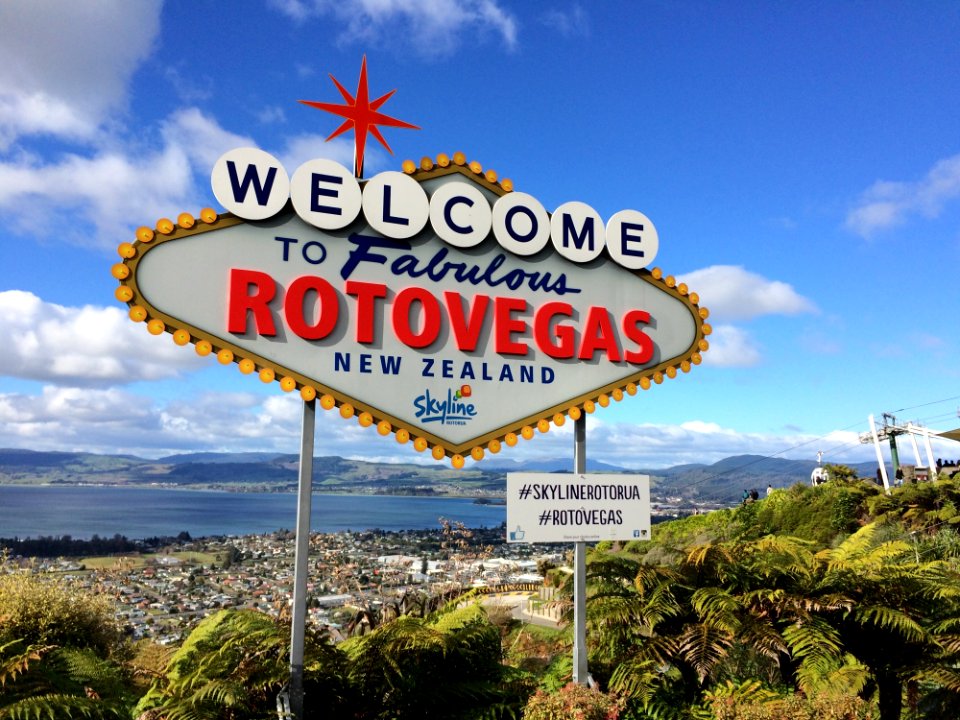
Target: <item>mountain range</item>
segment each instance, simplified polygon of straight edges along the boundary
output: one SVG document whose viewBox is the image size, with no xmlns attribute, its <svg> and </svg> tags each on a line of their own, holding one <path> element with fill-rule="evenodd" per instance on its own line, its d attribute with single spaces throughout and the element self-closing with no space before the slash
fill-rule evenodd
<svg viewBox="0 0 960 720">
<path fill-rule="evenodd" d="M 291 492 L 297 488 L 298 456 L 291 454 L 250 452 L 236 453 L 185 453 L 150 460 L 126 454 L 106 455 L 78 452 L 43 452 L 20 449 L 0 449 L 0 485 L 47 484 L 93 484 L 127 486 L 160 486 L 243 491 Z M 572 460 L 521 461 L 506 459 L 489 459 L 460 471 L 439 464 L 381 463 L 347 459 L 337 456 L 321 456 L 314 459 L 314 488 L 321 492 L 494 496 L 503 492 L 507 472 L 572 472 Z M 632 472 L 651 475 L 653 499 L 663 502 L 683 501 L 725 504 L 739 501 L 744 489 L 756 488 L 762 492 L 768 484 L 778 488 L 809 481 L 814 463 L 752 455 L 738 455 L 710 464 L 686 464 L 667 468 L 649 469 L 620 467 L 588 459 L 587 471 L 609 473 Z M 875 464 L 864 463 L 852 466 L 861 477 L 873 477 Z"/>
</svg>

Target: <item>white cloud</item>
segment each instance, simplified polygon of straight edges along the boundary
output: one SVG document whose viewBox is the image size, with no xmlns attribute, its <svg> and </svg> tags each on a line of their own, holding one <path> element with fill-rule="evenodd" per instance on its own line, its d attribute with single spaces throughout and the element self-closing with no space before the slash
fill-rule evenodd
<svg viewBox="0 0 960 720">
<path fill-rule="evenodd" d="M 301 164 L 308 160 L 318 158 L 325 158 L 333 160 L 348 168 L 353 168 L 354 140 L 339 138 L 326 142 L 324 136 L 312 134 L 301 134 L 288 139 L 285 147 L 278 157 L 291 176 Z M 374 165 L 383 164 L 379 159 L 383 157 L 383 153 L 376 151 L 368 146 L 365 155 L 364 163 L 368 173 L 376 170 L 371 165 L 371 159 L 375 160 Z"/>
<path fill-rule="evenodd" d="M 22 93 L 0 93 L 0 150 L 4 149 L 20 135 L 31 133 L 39 134 L 43 133 L 68 138 L 93 136 L 98 124 L 90 118 L 76 112 L 71 106 L 59 99 L 50 97 L 41 93 L 28 94 Z"/>
<path fill-rule="evenodd" d="M 283 124 L 287 122 L 286 113 L 282 107 L 276 106 L 267 106 L 256 114 L 257 119 L 261 124 L 270 125 Z"/>
<path fill-rule="evenodd" d="M 104 0 L 97 2 L 8 0 L 0 4 L 0 150 L 21 135 L 44 133 L 67 138 L 90 138 L 111 113 L 125 109 L 127 85 L 134 71 L 151 51 L 160 26 L 160 2 L 152 0 L 131 3 L 124 0 Z"/>
<path fill-rule="evenodd" d="M 455 49 L 464 35 L 479 32 L 495 32 L 510 50 L 517 45 L 517 21 L 513 15 L 501 7 L 497 0 L 271 0 L 271 4 L 284 14 L 301 23 L 317 17 L 334 16 L 345 28 L 341 37 L 343 41 L 362 42 L 391 42 L 402 41 L 404 49 L 413 49 L 423 54 L 448 53 Z"/>
<path fill-rule="evenodd" d="M 180 148 L 168 146 L 161 151 L 139 158 L 131 158 L 113 151 L 86 158 L 72 153 L 53 163 L 42 164 L 31 158 L 0 164 L 0 207 L 17 228 L 41 235 L 57 230 L 56 237 L 78 232 L 78 217 L 92 225 L 95 230 L 93 238 L 75 237 L 80 243 L 113 246 L 126 239 L 131 227 L 140 224 L 150 224 L 164 213 L 169 214 L 180 211 L 192 185 L 187 159 Z"/>
<path fill-rule="evenodd" d="M 118 388 L 102 389 L 45 386 L 39 394 L 15 393 L 0 394 L 0 447 L 20 447 L 36 450 L 70 450 L 103 453 L 125 452 L 147 457 L 203 450 L 211 452 L 251 451 L 298 453 L 303 408 L 298 393 L 283 394 L 276 385 L 273 393 L 201 391 L 165 402 Z M 415 454 L 410 443 L 402 448 L 390 438 L 381 438 L 373 428 L 361 428 L 357 422 L 341 420 L 338 413 L 318 410 L 315 455 L 336 455 L 371 460 L 434 463 L 427 454 Z"/>
<path fill-rule="evenodd" d="M 241 392 L 226 393 L 202 392 L 191 398 L 163 404 L 153 398 L 118 389 L 65 388 L 45 386 L 39 394 L 0 394 L 0 447 L 22 447 L 35 450 L 70 450 L 103 453 L 125 452 L 150 457 L 193 451 L 270 451 L 296 453 L 299 447 L 299 399 L 278 393 L 267 397 Z"/>
<path fill-rule="evenodd" d="M 709 350 L 703 354 L 703 361 L 705 365 L 720 367 L 751 367 L 759 364 L 761 357 L 760 351 L 751 335 L 746 330 L 730 325 L 713 326 L 713 332 L 707 339 L 710 344 Z"/>
<path fill-rule="evenodd" d="M 73 450 L 95 452 L 117 452 L 138 444 L 140 438 L 148 437 L 158 429 L 156 417 L 149 412 L 149 407 L 132 394 L 117 389 L 61 388 L 48 386 L 38 395 L 10 394 L 0 395 L 0 444 L 4 447 L 21 447 L 37 450 Z"/>
<path fill-rule="evenodd" d="M 225 129 L 213 118 L 203 113 L 198 108 L 186 108 L 173 114 L 170 119 L 163 124 L 162 133 L 167 148 L 174 148 L 181 151 L 201 177 L 208 178 L 217 159 L 228 150 L 240 147 L 256 147 L 256 143 L 251 137 L 234 133 Z"/>
<path fill-rule="evenodd" d="M 104 0 L 94 3 L 12 0 L 0 4 L 0 153 L 20 138 L 43 133 L 76 143 L 76 152 L 40 157 L 15 144 L 0 163 L 0 211 L 14 230 L 83 244 L 116 247 L 139 224 L 153 224 L 159 217 L 199 211 L 195 173 L 206 177 L 213 162 L 224 150 L 253 142 L 223 129 L 213 120 L 192 107 L 176 112 L 160 126 L 162 144 L 145 150 L 140 136 L 125 141 L 122 119 L 132 74 L 151 52 L 160 28 L 161 3 L 153 0 L 131 3 L 120 0 Z"/>
<path fill-rule="evenodd" d="M 955 155 L 937 162 L 921 180 L 912 182 L 878 181 L 864 192 L 856 206 L 848 212 L 845 224 L 848 229 L 866 238 L 877 232 L 902 224 L 909 216 L 918 215 L 928 218 L 936 218 L 948 202 L 960 196 L 960 155 Z"/>
<path fill-rule="evenodd" d="M 688 273 L 678 278 L 699 295 L 702 304 L 711 311 L 711 322 L 720 321 L 725 323 L 736 320 L 746 320 L 767 315 L 791 315 L 816 312 L 816 306 L 812 301 L 799 294 L 790 284 L 765 278 L 738 266 L 716 265 Z"/>
<path fill-rule="evenodd" d="M 188 104 L 209 100 L 213 95 L 214 82 L 209 76 L 195 77 L 191 75 L 185 75 L 177 66 L 169 66 L 164 69 L 164 77 L 170 84 L 181 101 Z"/>
<path fill-rule="evenodd" d="M 204 361 L 186 348 L 176 346 L 171 340 L 165 343 L 147 333 L 144 325 L 132 323 L 121 308 L 87 306 L 76 308 L 47 303 L 32 293 L 12 290 L 0 293 L 0 346 L 5 350 L 0 355 L 0 375 L 76 387 L 108 386 L 177 376 L 185 371 L 203 366 Z"/>
<path fill-rule="evenodd" d="M 301 404 L 297 395 L 281 395 L 265 396 L 241 392 L 205 392 L 194 398 L 169 403 L 159 413 L 161 429 L 167 444 L 172 446 L 193 445 L 214 449 L 241 449 L 274 450 L 284 446 L 290 449 L 299 447 L 299 418 L 297 411 Z"/>
<path fill-rule="evenodd" d="M 844 458 L 832 457 L 825 461 L 847 463 L 870 461 L 873 449 L 860 445 L 858 433 L 847 431 L 834 431 L 823 436 L 801 433 L 743 432 L 706 420 L 692 419 L 677 425 L 652 425 L 619 423 L 595 432 L 590 438 L 591 447 L 599 440 L 609 448 L 609 462 L 638 469 L 667 467 L 690 463 L 711 464 L 731 456 L 746 455 L 799 459 L 815 458 L 817 448 L 832 447 L 844 450 Z M 642 448 L 635 460 L 623 448 Z M 619 462 L 614 451 L 620 447 Z"/>
<path fill-rule="evenodd" d="M 230 148 L 258 146 L 251 137 L 234 133 L 222 127 L 215 119 L 196 108 L 185 108 L 174 113 L 159 127 L 163 145 L 150 151 L 127 151 L 117 142 L 119 149 L 96 151 L 88 156 L 70 153 L 48 163 L 26 153 L 0 164 L 0 210 L 13 227 L 37 235 L 45 234 L 89 246 L 112 248 L 131 237 L 132 229 L 143 224 L 151 226 L 161 217 L 175 218 L 183 210 L 197 215 L 205 199 L 213 202 L 208 186 L 210 171 L 219 157 Z M 283 148 L 272 150 L 291 174 L 302 162 L 324 156 L 351 168 L 353 160 L 353 142 L 342 138 L 326 143 L 321 135 L 305 134 L 289 138 Z M 386 163 L 386 154 L 373 149 L 367 156 L 369 170 L 375 171 Z"/>
<path fill-rule="evenodd" d="M 121 389 L 46 387 L 38 394 L 0 394 L 0 447 L 22 447 L 35 450 L 71 450 L 104 453 L 125 452 L 147 457 L 194 451 L 253 451 L 298 453 L 303 405 L 296 393 L 220 392 L 202 390 L 167 402 Z M 859 462 L 872 460 L 873 448 L 860 444 L 856 432 L 839 432 L 820 437 L 794 431 L 787 434 L 742 432 L 696 417 L 676 425 L 663 425 L 604 422 L 600 412 L 587 416 L 588 459 L 631 469 L 656 469 L 688 463 L 709 464 L 736 454 L 802 458 L 814 456 L 816 448 L 844 448 L 830 453 L 829 462 Z M 435 466 L 427 453 L 416 454 L 410 443 L 400 447 L 392 437 L 381 438 L 373 428 L 363 428 L 354 420 L 341 420 L 338 412 L 317 410 L 315 454 L 388 462 L 409 462 Z M 572 422 L 501 452 L 497 460 L 517 460 L 569 458 L 573 466 Z"/>
<path fill-rule="evenodd" d="M 58 237 L 68 234 L 69 239 L 83 244 L 112 248 L 128 238 L 132 228 L 142 224 L 151 225 L 160 217 L 173 217 L 185 210 L 196 214 L 200 209 L 197 198 L 201 194 L 194 177 L 206 178 L 216 159 L 228 149 L 255 144 L 250 138 L 229 132 L 195 108 L 187 108 L 172 115 L 162 126 L 163 147 L 140 154 L 112 150 L 99 151 L 90 156 L 69 154 L 47 164 L 32 156 L 22 156 L 0 165 L 0 210 L 19 229 L 38 234 L 55 230 Z M 92 235 L 79 236 L 77 216 L 95 228 Z"/>
<path fill-rule="evenodd" d="M 587 459 L 635 470 L 656 469 L 691 463 L 708 465 L 731 456 L 742 455 L 755 455 L 803 459 L 814 456 L 818 447 L 849 447 L 846 456 L 831 461 L 847 463 L 870 461 L 873 450 L 859 444 L 858 433 L 837 431 L 821 437 L 797 432 L 786 434 L 777 433 L 743 432 L 708 420 L 694 419 L 674 425 L 660 425 L 622 422 L 609 423 L 602 420 L 599 413 L 588 416 L 587 441 Z M 572 470 L 572 442 L 567 424 L 564 428 L 552 430 L 548 433 L 500 454 L 497 459 L 530 459 L 553 460 L 559 457 L 570 457 Z M 477 466 L 483 468 L 483 460 Z"/>
<path fill-rule="evenodd" d="M 557 7 L 552 7 L 546 10 L 542 17 L 543 24 L 555 30 L 564 37 L 583 36 L 590 36 L 590 30 L 589 16 L 579 3 L 575 3 L 566 10 Z"/>
</svg>

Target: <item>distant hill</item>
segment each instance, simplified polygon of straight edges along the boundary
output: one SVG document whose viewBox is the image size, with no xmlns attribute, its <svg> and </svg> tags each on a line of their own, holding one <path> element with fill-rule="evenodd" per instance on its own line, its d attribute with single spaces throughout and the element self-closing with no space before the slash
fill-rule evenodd
<svg viewBox="0 0 960 720">
<path fill-rule="evenodd" d="M 65 452 L 40 452 L 18 449 L 0 449 L 0 485 L 23 484 L 65 484 L 152 485 L 249 491 L 289 492 L 296 490 L 298 457 L 292 454 L 268 453 L 188 453 L 151 460 L 129 455 L 105 455 Z M 503 492 L 507 472 L 572 472 L 572 458 L 533 461 L 492 458 L 459 472 L 441 464 L 378 463 L 347 459 L 337 456 L 323 456 L 314 458 L 315 488 L 332 492 L 396 494 L 494 494 Z M 660 501 L 732 503 L 739 501 L 744 489 L 756 488 L 762 492 L 768 483 L 778 488 L 808 482 L 814 463 L 752 455 L 738 455 L 710 464 L 686 464 L 664 469 L 630 469 L 588 459 L 587 467 L 590 472 L 638 472 L 651 475 L 654 497 Z M 865 463 L 853 466 L 862 477 L 874 477 L 875 464 Z"/>
<path fill-rule="evenodd" d="M 167 456 L 157 460 L 158 463 L 164 463 L 180 465 L 190 463 L 205 463 L 212 464 L 231 463 L 235 464 L 244 463 L 257 463 L 270 462 L 282 457 L 288 457 L 296 461 L 298 456 L 275 453 L 253 452 L 230 453 L 203 452 L 205 453 L 187 453 Z"/>
<path fill-rule="evenodd" d="M 661 494 L 688 500 L 723 502 L 729 503 L 739 501 L 744 490 L 757 489 L 761 494 L 769 483 L 775 488 L 788 487 L 797 483 L 809 483 L 811 474 L 816 465 L 811 462 L 768 457 L 757 455 L 739 455 L 729 457 L 709 465 L 689 464 L 663 469 L 639 471 L 660 478 L 655 484 Z M 860 477 L 873 478 L 876 467 L 874 463 L 850 464 Z"/>
<path fill-rule="evenodd" d="M 500 458 L 485 460 L 478 466 L 486 469 L 494 469 L 505 472 L 573 472 L 573 461 L 572 457 L 546 460 L 524 461 Z M 612 473 L 633 472 L 624 468 L 599 461 L 593 460 L 588 457 L 586 465 L 588 472 L 608 472 Z"/>
<path fill-rule="evenodd" d="M 19 484 L 36 482 L 36 478 L 51 477 L 63 481 L 83 482 L 92 477 L 106 476 L 111 477 L 124 477 L 131 471 L 142 466 L 147 461 L 130 455 L 103 455 L 75 452 L 40 452 L 17 449 L 0 449 L 0 484 Z"/>
<path fill-rule="evenodd" d="M 247 491 L 287 492 L 296 490 L 298 479 L 298 455 L 276 453 L 191 453 L 152 460 L 129 455 L 99 455 L 87 453 L 47 452 L 13 449 L 0 449 L 0 485 L 27 484 L 93 484 L 123 486 L 165 486 Z M 337 456 L 314 457 L 314 485 L 319 490 L 354 493 L 453 494 L 486 494 L 502 492 L 504 485 L 504 473 L 495 469 L 455 470 L 447 466 L 431 465 L 377 463 L 347 459 Z"/>
</svg>

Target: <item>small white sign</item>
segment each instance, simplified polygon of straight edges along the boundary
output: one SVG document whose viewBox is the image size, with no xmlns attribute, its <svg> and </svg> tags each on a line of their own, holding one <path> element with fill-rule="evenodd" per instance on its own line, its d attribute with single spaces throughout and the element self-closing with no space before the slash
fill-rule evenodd
<svg viewBox="0 0 960 720">
<path fill-rule="evenodd" d="M 626 474 L 597 474 L 511 473 L 507 475 L 507 542 L 542 543 L 646 540 L 651 538 L 651 524 L 649 476 Z"/>
</svg>

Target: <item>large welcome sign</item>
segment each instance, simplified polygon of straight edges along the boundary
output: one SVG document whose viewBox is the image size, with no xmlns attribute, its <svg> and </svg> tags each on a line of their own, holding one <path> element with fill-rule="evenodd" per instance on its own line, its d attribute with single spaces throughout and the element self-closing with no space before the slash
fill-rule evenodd
<svg viewBox="0 0 960 720">
<path fill-rule="evenodd" d="M 404 163 L 403 172 L 385 172 L 364 181 L 333 160 L 312 159 L 290 175 L 278 160 L 261 150 L 242 148 L 226 153 L 213 168 L 212 187 L 227 212 L 204 211 L 138 229 L 136 242 L 122 244 L 114 275 L 120 282 L 116 297 L 129 305 L 131 318 L 158 335 L 168 332 L 179 345 L 194 344 L 197 351 L 293 392 L 389 436 L 461 467 L 466 456 L 476 459 L 588 412 L 698 365 L 711 330 L 695 293 L 651 266 L 660 242 L 652 222 L 639 211 L 625 210 L 605 219 L 585 203 L 568 202 L 549 213 L 538 200 L 458 153 Z"/>
</svg>

